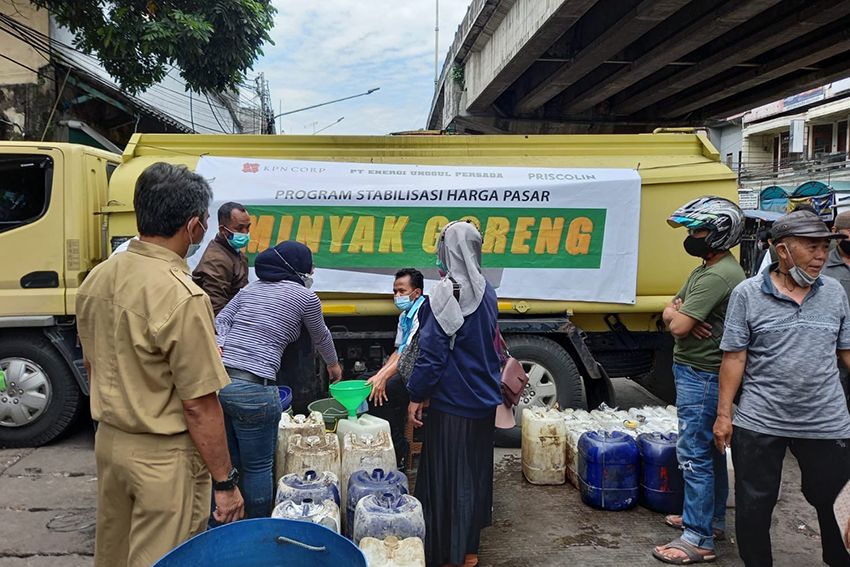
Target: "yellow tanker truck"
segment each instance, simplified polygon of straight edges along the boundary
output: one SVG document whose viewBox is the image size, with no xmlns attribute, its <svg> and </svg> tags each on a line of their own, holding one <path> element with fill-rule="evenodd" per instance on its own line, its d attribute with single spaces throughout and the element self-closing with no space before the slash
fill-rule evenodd
<svg viewBox="0 0 850 567">
<path fill-rule="evenodd" d="M 158 161 L 185 165 L 209 179 L 216 203 L 231 200 L 245 203 L 252 218 L 249 258 L 281 240 L 298 239 L 314 249 L 317 286 L 347 377 L 377 369 L 392 350 L 397 313 L 390 295 L 393 271 L 403 267 L 419 267 L 432 282 L 436 277 L 433 254 L 439 229 L 452 219 L 467 218 L 484 233 L 484 270 L 499 294 L 500 325 L 514 356 L 522 361 L 531 379 L 521 405 L 584 407 L 614 402 L 610 377 L 633 377 L 663 396 L 672 394 L 670 335 L 664 331 L 659 314 L 698 261 L 682 251 L 682 238 L 664 222 L 671 211 L 686 201 L 708 193 L 737 200 L 737 181 L 705 136 L 691 132 L 638 135 L 500 136 L 237 136 L 136 134 L 120 156 L 81 146 L 50 143 L 0 143 L 0 370 L 0 446 L 41 445 L 63 434 L 82 411 L 88 391 L 74 324 L 75 293 L 86 274 L 136 231 L 132 205 L 135 182 L 145 168 Z M 323 385 L 309 354 L 293 357 L 300 369 L 289 373 L 297 404 L 322 395 Z M 519 439 L 515 430 L 504 440 Z"/>
</svg>

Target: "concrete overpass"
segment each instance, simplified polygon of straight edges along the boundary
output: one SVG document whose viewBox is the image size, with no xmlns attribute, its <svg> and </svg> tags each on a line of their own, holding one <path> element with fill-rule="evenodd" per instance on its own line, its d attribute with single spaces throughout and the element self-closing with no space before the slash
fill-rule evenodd
<svg viewBox="0 0 850 567">
<path fill-rule="evenodd" d="M 474 133 L 523 133 L 642 132 L 661 126 L 703 125 L 774 100 L 789 96 L 850 75 L 850 0 L 473 0 L 451 46 L 434 97 L 427 127 Z"/>
</svg>

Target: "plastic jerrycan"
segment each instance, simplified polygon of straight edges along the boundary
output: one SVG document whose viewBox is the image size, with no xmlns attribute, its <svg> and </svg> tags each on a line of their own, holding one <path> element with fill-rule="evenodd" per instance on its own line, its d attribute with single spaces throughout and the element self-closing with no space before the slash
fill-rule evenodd
<svg viewBox="0 0 850 567">
<path fill-rule="evenodd" d="M 278 439 L 276 456 L 275 475 L 275 481 L 279 480 L 285 473 L 285 461 L 290 437 L 296 434 L 304 436 L 324 434 L 324 421 L 321 413 L 317 412 L 312 412 L 308 415 L 297 414 L 293 416 L 283 412 L 278 428 Z"/>
<path fill-rule="evenodd" d="M 276 498 L 276 505 L 286 500 L 291 500 L 297 503 L 309 498 L 317 503 L 327 499 L 334 500 L 339 507 L 341 502 L 338 477 L 333 473 L 329 471 L 318 472 L 313 470 L 308 470 L 303 475 L 289 474 L 282 476 L 278 483 Z"/>
<path fill-rule="evenodd" d="M 642 505 L 651 510 L 666 514 L 681 514 L 683 509 L 684 489 L 683 473 L 679 468 L 676 447 L 678 436 L 674 434 L 656 433 L 643 433 L 638 436 L 637 441 L 641 456 L 641 488 L 640 501 Z"/>
<path fill-rule="evenodd" d="M 357 544 L 365 537 L 373 537 L 377 539 L 384 539 L 390 536 L 394 536 L 401 539 L 412 537 L 417 537 L 424 540 L 425 528 L 422 506 L 417 499 L 409 495 L 398 496 L 391 493 L 386 493 L 379 495 L 370 495 L 363 498 L 359 501 L 356 508 L 352 536 L 353 541 Z"/>
<path fill-rule="evenodd" d="M 562 414 L 555 409 L 535 408 L 525 408 L 522 413 L 522 434 L 521 453 L 523 474 L 529 483 L 541 485 L 556 485 L 565 483 L 566 467 L 566 443 L 567 432 L 566 423 Z"/>
<path fill-rule="evenodd" d="M 639 453 L 636 441 L 625 432 L 615 431 L 611 433 L 592 431 L 582 435 L 579 441 L 579 454 L 578 473 L 582 500 L 588 505 L 605 510 L 624 510 L 637 505 L 639 493 Z"/>
<path fill-rule="evenodd" d="M 273 518 L 291 519 L 301 521 L 306 521 L 322 525 L 338 533 L 340 532 L 339 515 L 339 509 L 336 503 L 332 500 L 328 499 L 320 502 L 315 502 L 309 498 L 299 502 L 295 502 L 291 500 L 286 500 L 277 505 L 274 509 L 271 516 Z"/>
<path fill-rule="evenodd" d="M 385 471 L 379 468 L 369 470 L 362 470 L 354 472 L 350 477 L 347 488 L 347 495 L 342 513 L 343 530 L 346 535 L 351 535 L 353 528 L 355 513 L 357 505 L 362 498 L 369 495 L 378 495 L 389 493 L 400 495 L 409 493 L 409 486 L 407 476 L 396 470 Z"/>
<path fill-rule="evenodd" d="M 337 435 L 329 433 L 324 433 L 320 435 L 303 436 L 296 434 L 290 437 L 285 466 L 285 474 L 293 474 L 302 475 L 311 470 L 324 472 L 328 471 L 339 477 L 340 471 L 340 453 Z"/>
<path fill-rule="evenodd" d="M 386 471 L 397 470 L 395 452 L 391 437 L 388 432 L 381 430 L 375 435 L 369 433 L 361 435 L 350 433 L 345 436 L 341 447 L 341 494 L 343 503 L 346 499 L 348 483 L 350 476 L 357 471 L 379 469 Z"/>
<path fill-rule="evenodd" d="M 394 536 L 390 536 L 383 540 L 367 537 L 362 538 L 360 542 L 360 549 L 364 553 L 369 567 L 426 567 L 423 541 L 416 537 L 400 539 Z"/>
<path fill-rule="evenodd" d="M 372 415 L 365 413 L 355 419 L 347 418 L 340 419 L 337 424 L 336 432 L 339 438 L 340 446 L 344 446 L 344 439 L 349 433 L 353 433 L 357 435 L 371 435 L 376 436 L 382 431 L 386 431 L 387 434 L 391 436 L 390 426 L 388 421 Z"/>
<path fill-rule="evenodd" d="M 578 443 L 581 436 L 586 432 L 591 429 L 592 422 L 587 412 L 580 412 L 577 411 L 564 416 L 564 420 L 566 429 L 566 445 L 565 449 L 566 478 L 571 484 L 577 488 L 579 487 L 578 472 Z"/>
</svg>

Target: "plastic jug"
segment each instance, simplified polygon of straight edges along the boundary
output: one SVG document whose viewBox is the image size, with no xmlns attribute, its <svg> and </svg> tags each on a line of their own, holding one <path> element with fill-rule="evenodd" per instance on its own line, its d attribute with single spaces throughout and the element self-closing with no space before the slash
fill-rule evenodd
<svg viewBox="0 0 850 567">
<path fill-rule="evenodd" d="M 286 500 L 291 500 L 297 503 L 309 498 L 315 502 L 319 502 L 329 499 L 334 500 L 339 507 L 341 502 L 338 477 L 333 473 L 328 471 L 318 472 L 309 469 L 303 475 L 291 474 L 282 476 L 278 483 L 276 498 L 276 505 Z"/>
<path fill-rule="evenodd" d="M 370 537 L 365 537 L 361 539 L 359 547 L 366 558 L 369 567 L 426 567 L 423 539 L 416 537 L 401 539 L 394 536 L 390 536 L 383 540 Z"/>
<path fill-rule="evenodd" d="M 302 475 L 310 470 L 331 472 L 339 478 L 340 471 L 340 451 L 337 435 L 328 433 L 324 433 L 320 435 L 302 436 L 297 434 L 290 436 L 285 465 L 285 474 L 293 474 Z"/>
<path fill-rule="evenodd" d="M 578 444 L 579 440 L 584 433 L 591 429 L 593 423 L 588 413 L 581 410 L 577 410 L 571 414 L 563 416 L 566 428 L 566 449 L 565 453 L 566 473 L 566 478 L 571 484 L 577 488 L 579 487 L 578 472 Z"/>
<path fill-rule="evenodd" d="M 333 500 L 328 499 L 320 502 L 315 502 L 309 498 L 297 503 L 291 500 L 286 500 L 277 505 L 273 511 L 270 517 L 312 522 L 326 527 L 337 533 L 340 531 L 339 518 L 339 508 Z"/>
<path fill-rule="evenodd" d="M 275 479 L 279 479 L 286 473 L 285 468 L 285 461 L 290 437 L 295 434 L 304 436 L 324 434 L 324 422 L 321 413 L 317 412 L 312 412 L 307 416 L 300 414 L 292 416 L 286 413 L 282 414 L 278 429 L 278 437 L 275 472 Z"/>
<path fill-rule="evenodd" d="M 370 471 L 362 470 L 354 472 L 350 477 L 347 488 L 347 497 L 345 501 L 345 511 L 343 515 L 343 525 L 344 533 L 350 536 L 353 528 L 356 506 L 363 497 L 370 495 L 378 495 L 389 493 L 400 495 L 409 493 L 409 486 L 407 477 L 402 473 L 396 470 L 385 471 L 379 467 Z"/>
<path fill-rule="evenodd" d="M 360 470 L 366 470 L 381 469 L 386 471 L 397 470 L 395 452 L 391 437 L 387 431 L 379 431 L 377 435 L 368 434 L 358 435 L 351 433 L 345 436 L 341 450 L 341 475 L 342 501 L 347 502 L 346 497 L 349 477 L 354 473 Z"/>
<path fill-rule="evenodd" d="M 344 446 L 344 440 L 346 436 L 351 433 L 358 435 L 370 435 L 377 436 L 382 430 L 391 436 L 390 426 L 388 421 L 372 415 L 365 413 L 354 419 L 340 419 L 337 423 L 336 432 L 339 438 L 340 446 Z"/>
<path fill-rule="evenodd" d="M 625 433 L 617 431 L 611 433 L 591 431 L 582 435 L 578 443 L 579 458 L 578 467 L 580 490 L 582 499 L 587 505 L 606 510 L 624 510 L 637 505 L 639 493 L 639 452 L 636 441 Z"/>
<path fill-rule="evenodd" d="M 392 493 L 385 493 L 380 495 L 370 495 L 363 498 L 359 501 L 356 508 L 352 536 L 353 541 L 357 544 L 365 537 L 373 537 L 379 539 L 384 539 L 390 536 L 401 538 L 417 537 L 424 540 L 425 528 L 422 506 L 417 499 L 409 495 L 403 495 L 399 496 Z"/>
<path fill-rule="evenodd" d="M 547 410 L 543 408 L 525 408 L 522 413 L 522 433 L 521 450 L 523 474 L 530 483 L 541 485 L 556 485 L 565 483 L 567 429 L 563 415 L 556 410 Z"/>
<path fill-rule="evenodd" d="M 651 433 L 644 433 L 639 435 L 637 441 L 641 456 L 641 488 L 640 501 L 642 505 L 651 510 L 667 514 L 682 514 L 684 491 L 684 482 L 682 472 L 679 468 L 676 450 L 677 434 Z"/>
</svg>

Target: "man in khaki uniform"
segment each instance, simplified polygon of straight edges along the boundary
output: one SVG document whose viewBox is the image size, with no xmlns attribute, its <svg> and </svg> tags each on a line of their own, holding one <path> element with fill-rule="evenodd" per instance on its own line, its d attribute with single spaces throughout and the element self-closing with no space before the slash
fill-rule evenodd
<svg viewBox="0 0 850 567">
<path fill-rule="evenodd" d="M 219 226 L 218 233 L 208 245 L 199 263 L 193 273 L 196 283 L 209 295 L 213 310 L 216 316 L 238 292 L 248 284 L 248 262 L 243 250 L 250 240 L 249 231 L 251 223 L 250 217 L 243 205 L 233 202 L 227 202 L 220 207 L 217 215 Z"/>
<path fill-rule="evenodd" d="M 196 250 L 204 234 L 211 191 L 203 178 L 180 167 L 158 162 L 144 171 L 137 182 L 134 200 L 140 240 L 131 242 L 126 253 L 116 255 L 93 269 L 80 288 L 76 306 L 79 332 L 91 385 L 91 413 L 99 423 L 95 443 L 98 478 L 98 493 L 95 565 L 104 567 L 149 566 L 175 546 L 204 529 L 208 520 L 212 477 L 215 490 L 216 520 L 226 522 L 242 518 L 243 500 L 237 487 L 238 471 L 232 470 L 217 392 L 229 382 L 216 345 L 212 310 L 207 295 L 192 281 L 184 258 Z"/>
</svg>

